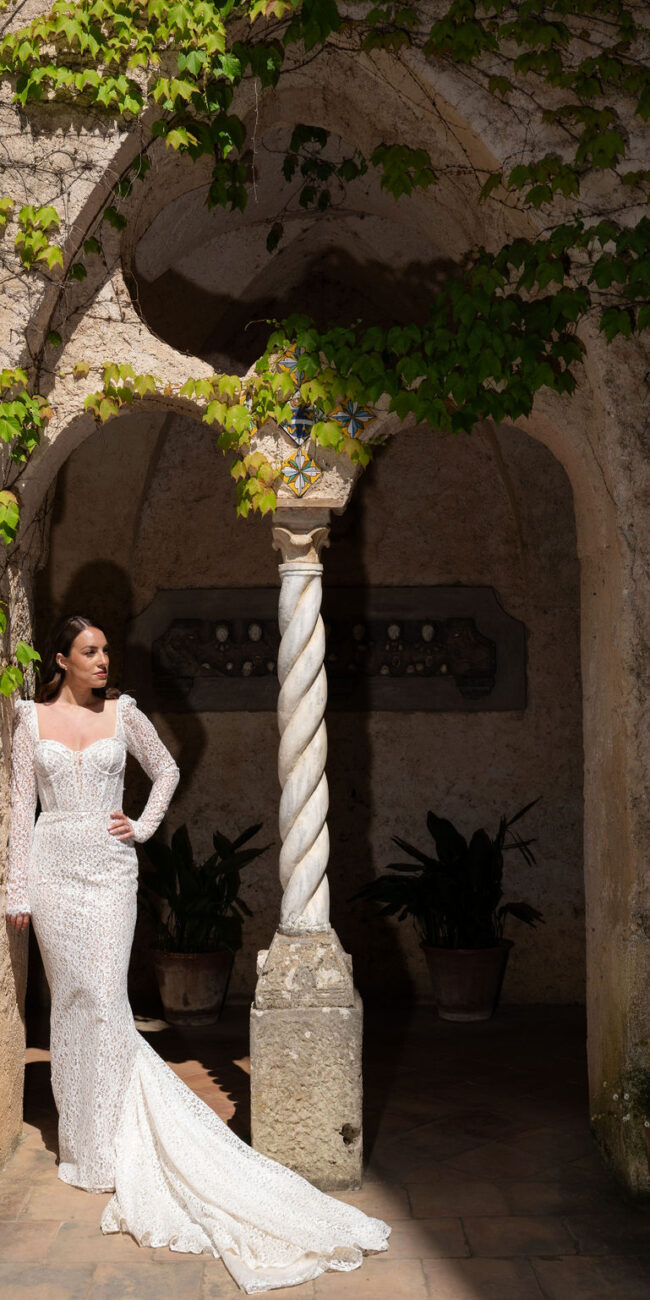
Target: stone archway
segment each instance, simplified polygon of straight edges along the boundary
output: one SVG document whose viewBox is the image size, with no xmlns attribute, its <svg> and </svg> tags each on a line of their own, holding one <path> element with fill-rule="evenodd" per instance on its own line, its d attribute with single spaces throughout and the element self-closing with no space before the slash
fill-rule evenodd
<svg viewBox="0 0 650 1300">
<path fill-rule="evenodd" d="M 587 334 L 586 376 L 573 399 L 540 398 L 526 429 L 549 446 L 567 470 L 574 493 L 582 576 L 582 623 L 585 759 L 585 826 L 588 926 L 588 986 L 590 1069 L 594 1101 L 599 1097 L 603 1079 L 617 1078 L 632 1060 L 639 1040 L 648 1037 L 647 979 L 650 962 L 650 900 L 645 868 L 650 838 L 642 795 L 647 767 L 644 684 L 647 671 L 647 611 L 643 603 L 641 575 L 648 558 L 644 520 L 648 473 L 643 442 L 645 418 L 640 394 L 645 358 L 632 344 L 606 351 L 601 339 Z M 70 374 L 76 360 L 138 360 L 138 368 L 160 372 L 171 383 L 187 378 L 188 359 L 152 335 L 135 312 L 121 272 L 122 252 L 116 235 L 107 245 L 110 275 L 70 294 L 70 330 L 51 397 L 57 413 L 43 446 L 28 467 L 20 485 L 24 509 L 24 538 L 12 557 L 7 582 L 14 605 L 12 636 L 29 635 L 31 567 L 37 560 L 41 510 L 58 467 L 93 425 L 82 413 L 83 391 Z M 440 138 L 453 159 L 459 130 L 470 157 L 498 154 L 498 112 L 486 122 L 477 103 L 464 104 L 462 80 L 449 78 L 433 92 L 436 110 L 429 109 L 416 128 L 420 103 L 409 99 L 398 79 L 389 87 L 386 73 L 385 116 L 401 105 L 394 117 L 394 130 L 413 140 L 429 129 L 433 116 L 444 124 Z M 140 144 L 124 130 L 104 139 L 94 189 L 78 199 L 73 244 L 89 227 L 107 191 L 110 163 L 134 155 Z M 5 965 L 3 997 L 9 1026 L 4 1083 L 9 1118 L 8 1148 L 16 1138 L 19 1031 L 10 968 Z M 346 69 L 323 95 L 324 118 L 344 135 L 350 135 L 343 106 L 363 101 L 364 87 L 377 84 L 374 66 L 342 86 Z M 605 1135 L 607 1149 L 633 1190 L 648 1189 L 645 1156 L 632 1139 L 613 1132 Z M 451 202 L 448 191 L 414 201 L 412 221 L 423 239 L 444 202 L 456 213 L 465 201 L 464 194 Z M 141 203 L 140 231 L 169 198 L 190 188 L 181 168 L 172 160 L 167 171 L 174 184 L 160 184 L 155 204 Z M 298 77 L 280 106 L 279 126 L 303 113 L 314 88 Z M 47 291 L 32 312 L 34 338 L 48 322 Z M 482 228 L 476 205 L 467 204 L 468 231 Z M 518 229 L 524 218 L 510 212 L 508 234 Z M 194 375 L 209 374 L 209 367 L 196 359 L 192 364 Z M 322 510 L 342 498 L 319 498 Z M 162 408 L 173 409 L 174 401 L 160 398 Z M 332 478 L 343 484 L 333 463 Z"/>
</svg>

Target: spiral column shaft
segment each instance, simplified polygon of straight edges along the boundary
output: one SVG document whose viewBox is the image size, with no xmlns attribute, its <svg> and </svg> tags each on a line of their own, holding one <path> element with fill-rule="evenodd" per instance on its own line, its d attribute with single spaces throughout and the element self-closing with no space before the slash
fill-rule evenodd
<svg viewBox="0 0 650 1300">
<path fill-rule="evenodd" d="M 279 567 L 281 578 L 279 617 L 281 639 L 278 661 L 279 688 L 278 719 L 280 738 L 278 769 L 282 789 L 279 818 L 282 847 L 280 855 L 280 877 L 283 890 L 280 931 L 290 934 L 312 933 L 329 930 L 329 889 L 326 875 L 329 853 L 327 818 L 329 799 L 326 775 L 327 739 L 324 715 L 327 697 L 327 682 L 324 664 L 325 634 L 321 613 L 322 567 L 318 557 L 329 530 L 323 526 L 298 531 L 278 526 L 274 528 L 274 545 L 282 550 L 284 561 Z"/>
<path fill-rule="evenodd" d="M 325 1191 L 361 1186 L 363 1145 L 362 1122 L 362 1005 L 353 983 L 352 963 L 329 922 L 327 869 L 329 843 L 327 826 L 328 790 L 325 774 L 327 743 L 324 715 L 328 688 L 324 666 L 325 632 L 320 612 L 322 583 L 321 548 L 327 543 L 329 514 L 327 507 L 278 508 L 273 525 L 273 546 L 282 552 L 279 616 L 281 643 L 278 659 L 280 690 L 278 710 L 281 839 L 280 874 L 283 890 L 280 924 L 267 949 L 258 954 L 258 976 L 251 1014 L 251 1131 L 253 1148 L 290 1167 Z"/>
</svg>

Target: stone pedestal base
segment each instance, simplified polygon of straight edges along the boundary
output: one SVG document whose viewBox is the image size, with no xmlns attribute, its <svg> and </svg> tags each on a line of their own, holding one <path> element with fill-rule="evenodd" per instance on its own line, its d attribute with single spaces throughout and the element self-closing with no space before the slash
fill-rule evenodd
<svg viewBox="0 0 650 1300">
<path fill-rule="evenodd" d="M 252 1147 L 295 1170 L 324 1191 L 359 1188 L 362 1175 L 362 1002 L 352 983 L 351 965 L 334 932 L 310 936 L 276 935 L 268 953 L 260 953 L 258 987 L 250 1021 Z"/>
</svg>

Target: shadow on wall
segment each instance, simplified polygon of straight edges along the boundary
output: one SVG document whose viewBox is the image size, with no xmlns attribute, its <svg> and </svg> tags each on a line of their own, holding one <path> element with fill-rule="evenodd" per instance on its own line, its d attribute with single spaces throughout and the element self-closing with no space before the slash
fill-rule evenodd
<svg viewBox="0 0 650 1300">
<path fill-rule="evenodd" d="M 345 949 L 353 958 L 356 985 L 364 998 L 377 991 L 376 968 L 379 963 L 389 977 L 382 997 L 410 999 L 415 995 L 415 986 L 399 943 L 395 926 L 362 903 L 351 903 L 350 896 L 375 876 L 371 832 L 375 807 L 382 800 L 382 792 L 374 788 L 372 743 L 370 729 L 369 679 L 362 679 L 357 686 L 357 712 L 333 712 L 327 715 L 329 756 L 327 771 L 330 790 L 331 857 L 328 872 L 331 889 L 331 919 Z M 364 506 L 364 478 L 344 514 L 333 517 L 329 556 L 335 548 L 337 570 L 346 574 L 346 584 L 360 589 L 368 599 L 370 588 L 364 564 L 364 532 L 367 512 Z M 362 623 L 368 611 L 365 602 L 357 611 Z M 368 470 L 366 479 L 371 482 L 372 472 Z"/>
<path fill-rule="evenodd" d="M 135 306 L 145 323 L 156 335 L 175 348 L 243 372 L 265 351 L 270 328 L 268 322 L 299 312 L 312 316 L 320 327 L 352 323 L 360 314 L 370 324 L 387 325 L 426 320 L 429 304 L 438 289 L 458 268 L 448 260 L 413 263 L 395 270 L 381 261 L 360 262 L 342 248 L 330 248 L 298 268 L 298 284 L 295 269 L 280 257 L 246 287 L 246 298 L 236 299 L 207 291 L 172 267 L 152 282 L 131 276 L 130 288 Z"/>
</svg>

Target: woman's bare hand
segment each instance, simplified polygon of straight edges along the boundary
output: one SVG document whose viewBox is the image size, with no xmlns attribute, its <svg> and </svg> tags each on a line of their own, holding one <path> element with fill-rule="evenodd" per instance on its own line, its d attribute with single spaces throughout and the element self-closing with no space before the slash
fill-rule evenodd
<svg viewBox="0 0 650 1300">
<path fill-rule="evenodd" d="M 7 923 L 16 930 L 20 931 L 25 930 L 28 928 L 30 921 L 30 913 L 20 913 L 15 915 L 6 914 Z"/>
<path fill-rule="evenodd" d="M 121 840 L 124 840 L 133 838 L 134 833 L 132 824 L 122 811 L 113 811 L 110 815 L 113 820 L 113 825 L 108 828 L 110 834 Z"/>
</svg>

